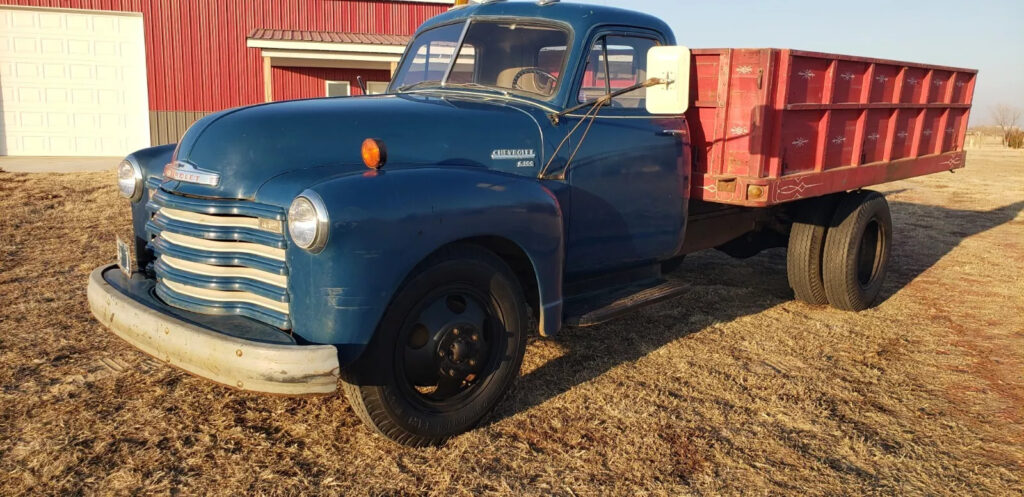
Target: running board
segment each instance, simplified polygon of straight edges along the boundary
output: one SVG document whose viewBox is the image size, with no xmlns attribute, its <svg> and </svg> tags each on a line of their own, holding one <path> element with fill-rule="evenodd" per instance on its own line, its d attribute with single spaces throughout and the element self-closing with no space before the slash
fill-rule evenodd
<svg viewBox="0 0 1024 497">
<path fill-rule="evenodd" d="M 565 325 L 573 327 L 588 327 L 604 323 L 631 311 L 675 297 L 684 292 L 690 286 L 677 282 L 659 280 L 647 285 L 635 285 L 606 292 L 577 297 L 568 300 L 566 308 Z"/>
</svg>

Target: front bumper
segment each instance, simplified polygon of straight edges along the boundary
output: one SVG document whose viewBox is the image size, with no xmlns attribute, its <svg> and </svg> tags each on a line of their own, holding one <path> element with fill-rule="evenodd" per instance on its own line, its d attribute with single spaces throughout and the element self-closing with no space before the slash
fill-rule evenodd
<svg viewBox="0 0 1024 497">
<path fill-rule="evenodd" d="M 120 337 L 144 352 L 169 364 L 206 379 L 242 390 L 287 395 L 327 394 L 336 391 L 340 367 L 337 347 L 329 345 L 304 345 L 264 343 L 225 335 L 191 323 L 142 303 L 111 285 L 103 276 L 106 271 L 120 271 L 115 265 L 98 268 L 91 273 L 88 288 L 88 299 L 92 312 L 99 321 Z"/>
</svg>

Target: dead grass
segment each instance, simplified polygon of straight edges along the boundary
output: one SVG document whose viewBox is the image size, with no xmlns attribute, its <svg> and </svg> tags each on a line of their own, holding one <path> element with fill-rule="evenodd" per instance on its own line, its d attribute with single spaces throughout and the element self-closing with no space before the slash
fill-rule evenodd
<svg viewBox="0 0 1024 497">
<path fill-rule="evenodd" d="M 90 316 L 83 291 L 90 269 L 114 261 L 113 232 L 120 216 L 111 173 L 26 175 L 0 172 L 0 494 L 379 494 L 734 495 L 801 494 L 1019 495 L 1024 489 L 1024 278 L 1024 154 L 973 151 L 967 170 L 887 185 L 896 225 L 895 263 L 880 307 L 856 315 L 790 302 L 782 251 L 772 251 L 743 262 L 712 252 L 690 258 L 676 276 L 694 283 L 690 293 L 602 327 L 568 331 L 556 340 L 531 343 L 521 382 L 486 425 L 438 449 L 410 450 L 377 439 L 358 423 L 342 397 L 303 399 L 271 398 L 229 391 L 152 362 L 103 329 Z"/>
</svg>

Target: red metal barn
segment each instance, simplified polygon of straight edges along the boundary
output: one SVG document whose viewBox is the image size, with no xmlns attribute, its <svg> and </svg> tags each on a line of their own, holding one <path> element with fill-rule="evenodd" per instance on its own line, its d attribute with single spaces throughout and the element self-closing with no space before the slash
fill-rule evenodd
<svg viewBox="0 0 1024 497">
<path fill-rule="evenodd" d="M 205 114 L 227 108 L 273 100 L 359 94 L 356 76 L 364 76 L 370 92 L 382 92 L 411 34 L 424 20 L 448 10 L 453 2 L 449 0 L 0 0 L 0 155 L 121 155 L 146 146 L 175 142 L 190 124 Z"/>
</svg>

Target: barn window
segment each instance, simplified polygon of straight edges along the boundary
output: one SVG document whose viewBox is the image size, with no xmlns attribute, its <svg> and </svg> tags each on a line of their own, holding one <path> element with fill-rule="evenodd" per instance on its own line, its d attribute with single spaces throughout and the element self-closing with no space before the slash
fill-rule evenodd
<svg viewBox="0 0 1024 497">
<path fill-rule="evenodd" d="M 329 97 L 350 96 L 351 92 L 350 83 L 347 81 L 326 81 L 326 96 Z"/>
</svg>

